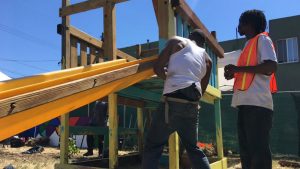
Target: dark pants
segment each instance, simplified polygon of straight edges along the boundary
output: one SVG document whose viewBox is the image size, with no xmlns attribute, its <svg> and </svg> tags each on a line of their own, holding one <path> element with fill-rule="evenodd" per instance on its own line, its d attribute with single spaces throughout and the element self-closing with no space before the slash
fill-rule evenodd
<svg viewBox="0 0 300 169">
<path fill-rule="evenodd" d="M 272 160 L 270 147 L 269 143 L 270 139 L 270 131 L 272 126 L 272 122 L 273 112 L 272 110 L 261 107 L 253 106 L 248 106 L 239 106 L 238 119 L 237 125 L 238 127 L 238 133 L 240 152 L 240 156 L 243 169 L 272 169 Z"/>
<path fill-rule="evenodd" d="M 164 103 L 161 103 L 156 112 L 154 112 L 153 119 L 147 135 L 145 145 L 142 165 L 143 169 L 158 169 L 159 164 L 159 160 L 163 151 L 164 146 L 167 142 L 170 134 L 176 131 L 179 135 L 182 142 L 187 151 L 189 157 L 194 169 L 209 169 L 209 163 L 207 158 L 203 152 L 197 147 L 198 129 L 198 117 L 199 115 L 198 110 L 198 106 L 194 104 L 187 104 L 172 102 L 169 101 L 169 122 L 170 123 L 166 124 L 165 119 L 165 108 Z"/>
<path fill-rule="evenodd" d="M 94 146 L 94 137 L 97 137 L 92 135 L 87 135 L 87 141 L 88 151 L 91 151 L 92 153 Z M 104 137 L 103 135 L 99 135 L 98 137 L 99 141 L 98 147 L 99 151 L 99 155 L 103 153 L 103 145 Z"/>
</svg>

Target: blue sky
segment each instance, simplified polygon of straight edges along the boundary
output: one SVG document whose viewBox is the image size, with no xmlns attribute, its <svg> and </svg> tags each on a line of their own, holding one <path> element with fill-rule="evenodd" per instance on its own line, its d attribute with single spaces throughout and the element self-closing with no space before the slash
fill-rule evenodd
<svg viewBox="0 0 300 169">
<path fill-rule="evenodd" d="M 12 78 L 22 77 L 60 69 L 59 62 L 61 55 L 61 37 L 56 32 L 56 25 L 61 23 L 61 19 L 58 15 L 58 11 L 61 5 L 61 0 L 1 0 L 0 11 L 0 70 Z M 259 9 L 264 11 L 268 20 L 273 19 L 296 15 L 300 15 L 300 0 L 203 0 L 187 0 L 188 3 L 208 29 L 217 31 L 218 40 L 222 41 L 235 38 L 235 30 L 240 14 L 247 9 Z M 117 5 L 117 47 L 123 47 L 147 42 L 147 39 L 154 41 L 158 39 L 158 30 L 151 0 L 132 0 Z M 87 12 L 74 15 L 71 18 L 71 24 L 95 37 L 99 37 L 103 31 L 102 9 L 98 9 Z M 71 0 L 71 3 L 81 2 L 83 0 Z"/>
</svg>

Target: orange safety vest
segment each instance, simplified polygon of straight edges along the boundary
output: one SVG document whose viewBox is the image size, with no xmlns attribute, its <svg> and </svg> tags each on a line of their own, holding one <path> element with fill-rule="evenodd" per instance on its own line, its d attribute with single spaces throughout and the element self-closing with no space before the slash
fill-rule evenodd
<svg viewBox="0 0 300 169">
<path fill-rule="evenodd" d="M 255 36 L 254 38 L 250 39 L 247 45 L 243 50 L 240 56 L 238 61 L 237 66 L 255 66 L 258 64 L 257 51 L 257 45 L 259 36 L 264 35 L 268 36 L 268 34 L 266 31 Z M 234 87 L 234 91 L 239 90 L 244 91 L 248 89 L 252 83 L 253 80 L 255 75 L 254 73 L 240 72 L 239 73 L 235 73 L 234 78 L 235 76 Z M 277 92 L 277 88 L 276 81 L 274 74 L 271 75 L 270 88 L 271 92 L 273 93 Z M 273 48 L 274 50 L 274 47 L 272 43 Z"/>
</svg>

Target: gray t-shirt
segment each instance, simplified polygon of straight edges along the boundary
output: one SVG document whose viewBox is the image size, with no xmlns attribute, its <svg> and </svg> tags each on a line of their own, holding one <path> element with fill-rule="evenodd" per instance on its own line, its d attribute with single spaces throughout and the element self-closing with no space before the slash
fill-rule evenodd
<svg viewBox="0 0 300 169">
<path fill-rule="evenodd" d="M 265 75 L 261 74 L 256 74 L 252 83 L 248 89 L 249 90 L 243 91 L 239 91 L 241 90 L 234 91 L 233 97 L 232 100 L 232 107 L 236 107 L 242 105 L 249 105 L 262 107 L 273 110 L 273 101 L 272 96 L 270 90 L 270 76 Z M 258 64 L 260 64 L 267 60 L 277 61 L 277 59 L 275 51 L 272 45 L 272 40 L 268 37 L 264 35 L 261 35 L 258 40 L 257 53 L 258 60 Z"/>
</svg>

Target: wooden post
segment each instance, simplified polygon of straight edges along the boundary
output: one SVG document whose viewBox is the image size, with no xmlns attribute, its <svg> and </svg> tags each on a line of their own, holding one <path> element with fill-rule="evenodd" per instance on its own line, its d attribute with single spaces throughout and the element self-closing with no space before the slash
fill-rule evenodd
<svg viewBox="0 0 300 169">
<path fill-rule="evenodd" d="M 64 16 L 66 17 L 62 17 L 62 23 L 63 27 L 62 36 L 62 64 L 61 62 L 62 67 L 61 68 L 63 69 L 70 68 L 71 63 L 69 62 L 71 61 L 70 54 L 71 53 L 70 50 L 71 49 L 70 44 L 70 33 L 68 28 L 70 25 L 70 17 L 68 16 Z M 61 120 L 60 133 L 61 131 L 60 138 L 60 163 L 63 164 L 67 164 L 68 162 L 68 151 L 69 131 L 69 114 L 67 113 L 61 116 Z M 66 6 L 70 5 L 70 1 L 68 0 L 62 0 L 62 7 L 66 7 Z"/>
<path fill-rule="evenodd" d="M 109 168 L 112 169 L 116 169 L 118 165 L 118 123 L 117 104 L 117 94 L 111 94 L 108 96 L 109 110 Z"/>
<path fill-rule="evenodd" d="M 217 151 L 219 160 L 224 158 L 223 146 L 222 133 L 222 128 L 221 111 L 221 106 L 220 99 L 216 99 L 214 102 L 215 119 L 216 133 Z M 218 71 L 217 59 L 218 59 L 216 55 L 215 54 L 213 55 L 215 62 L 215 87 L 219 89 Z M 215 39 L 216 37 L 216 33 L 213 33 L 214 37 Z"/>
<path fill-rule="evenodd" d="M 78 61 L 77 46 L 77 39 L 73 37 L 72 39 L 71 37 L 71 67 L 77 67 L 78 65 Z"/>
<path fill-rule="evenodd" d="M 216 136 L 217 148 L 218 158 L 221 159 L 224 157 L 223 149 L 222 132 L 221 114 L 221 112 L 220 99 L 216 99 L 214 102 L 215 120 L 216 132 Z"/>
<path fill-rule="evenodd" d="M 104 8 L 104 57 L 109 58 L 109 60 L 116 60 L 117 58 L 116 36 L 116 15 L 115 4 L 111 1 L 107 0 L 105 5 Z M 118 167 L 118 133 L 117 112 L 117 95 L 113 93 L 108 96 L 109 100 L 109 154 L 109 167 L 110 169 L 114 169 Z"/>
<path fill-rule="evenodd" d="M 113 60 L 117 59 L 117 55 L 116 38 L 116 12 L 114 3 L 111 2 L 113 1 L 106 1 L 106 4 L 104 8 L 104 57 L 106 57 L 110 59 L 108 60 Z"/>
<path fill-rule="evenodd" d="M 137 109 L 137 113 L 138 129 L 138 149 L 140 154 L 142 154 L 143 150 L 144 131 L 143 118 L 143 109 L 140 107 L 138 107 Z"/>
<path fill-rule="evenodd" d="M 160 51 L 163 49 L 168 39 L 175 35 L 176 35 L 175 30 L 175 21 L 174 12 L 172 9 L 170 0 L 159 0 L 158 3 L 158 13 L 159 33 L 159 47 Z M 178 145 L 179 147 L 179 141 L 177 133 L 176 132 L 172 134 L 171 134 L 169 138 L 169 168 L 172 169 L 179 169 L 179 150 Z"/>
<path fill-rule="evenodd" d="M 141 57 L 141 55 L 142 49 L 140 44 L 137 44 L 136 47 L 136 58 L 140 59 Z"/>
<path fill-rule="evenodd" d="M 91 46 L 90 49 L 90 64 L 94 64 L 97 63 L 96 60 L 96 51 L 95 47 Z"/>
<path fill-rule="evenodd" d="M 83 41 L 81 41 L 80 46 L 80 52 L 81 62 L 81 66 L 87 66 L 87 44 Z"/>
</svg>

